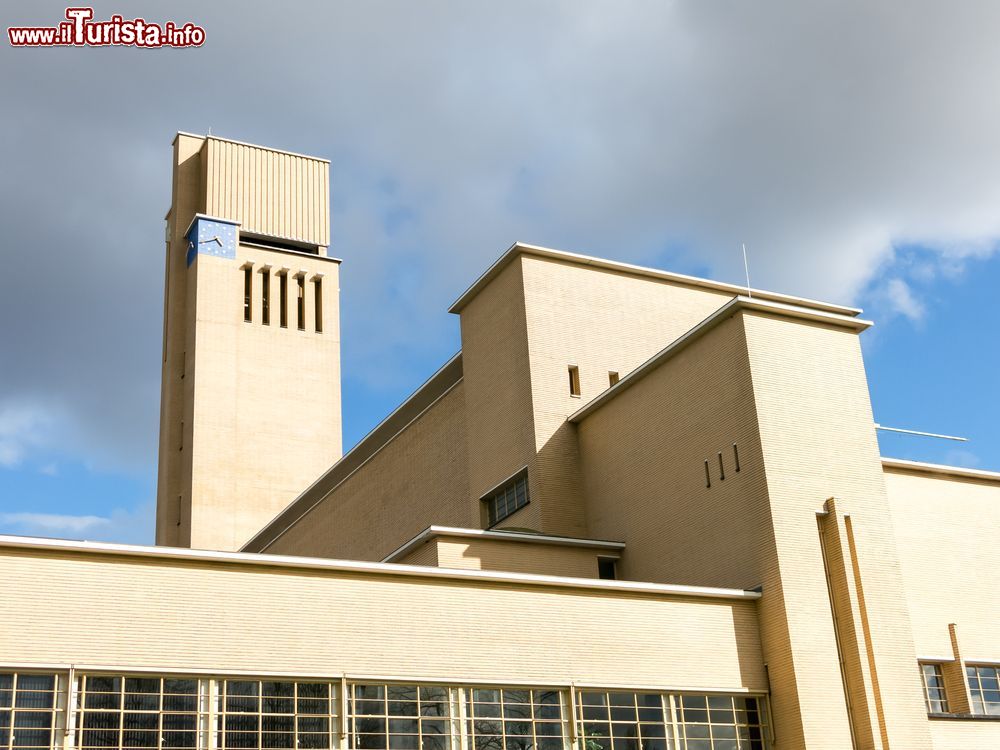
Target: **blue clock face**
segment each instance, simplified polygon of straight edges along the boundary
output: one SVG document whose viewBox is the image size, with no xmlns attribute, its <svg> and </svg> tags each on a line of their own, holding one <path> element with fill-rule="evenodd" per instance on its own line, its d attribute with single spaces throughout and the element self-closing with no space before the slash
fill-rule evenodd
<svg viewBox="0 0 1000 750">
<path fill-rule="evenodd" d="M 238 224 L 205 218 L 196 218 L 188 234 L 188 241 L 187 266 L 191 265 L 198 254 L 204 254 L 231 259 L 235 259 L 238 239 Z"/>
</svg>

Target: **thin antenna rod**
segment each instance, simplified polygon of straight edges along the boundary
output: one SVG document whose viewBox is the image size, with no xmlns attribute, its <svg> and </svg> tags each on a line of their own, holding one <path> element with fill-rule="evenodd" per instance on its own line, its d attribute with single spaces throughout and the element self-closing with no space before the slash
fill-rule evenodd
<svg viewBox="0 0 1000 750">
<path fill-rule="evenodd" d="M 897 433 L 949 440 L 963 442 L 968 442 L 968 438 L 927 432 L 900 428 L 889 427 L 876 423 L 875 426 L 876 430 L 888 431 Z"/>
<path fill-rule="evenodd" d="M 746 247 L 745 243 L 742 243 L 742 248 L 746 279 L 747 292 L 748 298 L 752 298 L 752 294 L 751 290 L 749 272 L 747 254 Z"/>
</svg>

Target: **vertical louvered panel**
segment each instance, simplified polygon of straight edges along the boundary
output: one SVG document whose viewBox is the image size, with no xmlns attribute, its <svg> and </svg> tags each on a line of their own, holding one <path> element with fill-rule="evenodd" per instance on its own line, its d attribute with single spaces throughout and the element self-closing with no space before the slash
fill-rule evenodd
<svg viewBox="0 0 1000 750">
<path fill-rule="evenodd" d="M 206 213 L 240 222 L 244 231 L 325 246 L 329 245 L 329 167 L 326 161 L 208 137 L 205 148 L 206 182 Z"/>
</svg>

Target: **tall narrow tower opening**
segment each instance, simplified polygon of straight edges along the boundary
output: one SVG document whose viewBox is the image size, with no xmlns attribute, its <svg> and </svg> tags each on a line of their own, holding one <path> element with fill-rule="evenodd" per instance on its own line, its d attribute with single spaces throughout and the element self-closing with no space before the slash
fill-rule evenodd
<svg viewBox="0 0 1000 750">
<path fill-rule="evenodd" d="M 167 218 L 166 268 L 156 538 L 156 544 L 222 550 L 237 550 L 342 455 L 339 328 L 339 260 L 329 257 L 329 164 L 325 160 L 221 139 L 179 133 L 174 142 L 172 203 Z M 287 289 L 288 275 L 297 280 L 292 300 Z M 277 278 L 277 300 L 270 283 Z"/>
</svg>

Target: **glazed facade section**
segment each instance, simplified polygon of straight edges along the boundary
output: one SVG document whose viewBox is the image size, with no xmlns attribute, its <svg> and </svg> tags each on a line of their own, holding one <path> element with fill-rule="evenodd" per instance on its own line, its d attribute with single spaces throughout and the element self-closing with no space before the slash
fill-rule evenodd
<svg viewBox="0 0 1000 750">
<path fill-rule="evenodd" d="M 164 750 L 333 749 L 370 750 L 573 750 L 761 750 L 768 746 L 765 696 L 577 689 L 572 687 L 476 686 L 279 678 L 213 677 L 124 673 L 0 672 L 0 748 L 51 748 Z"/>
</svg>

